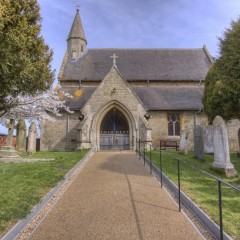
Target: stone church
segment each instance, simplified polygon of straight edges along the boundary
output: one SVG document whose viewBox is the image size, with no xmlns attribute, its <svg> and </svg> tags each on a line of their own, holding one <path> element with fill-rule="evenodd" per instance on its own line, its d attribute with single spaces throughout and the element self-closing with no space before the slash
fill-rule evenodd
<svg viewBox="0 0 240 240">
<path fill-rule="evenodd" d="M 77 10 L 67 41 L 67 48 L 58 77 L 63 90 L 72 94 L 74 98 L 67 100 L 67 104 L 74 113 L 72 114 L 65 113 L 54 122 L 43 121 L 41 125 L 41 150 L 63 150 L 92 147 L 96 150 L 115 150 L 136 149 L 136 137 L 151 144 L 155 149 L 159 147 L 159 139 L 180 141 L 180 131 L 184 129 L 190 132 L 189 137 L 190 147 L 192 149 L 194 121 L 203 126 L 208 125 L 208 120 L 202 111 L 203 107 L 202 100 L 205 77 L 212 63 L 212 59 L 206 47 L 193 49 L 164 49 L 158 48 L 154 49 L 148 48 L 144 49 L 122 49 L 116 48 L 92 49 L 87 47 L 87 41 L 81 21 L 79 10 Z"/>
</svg>

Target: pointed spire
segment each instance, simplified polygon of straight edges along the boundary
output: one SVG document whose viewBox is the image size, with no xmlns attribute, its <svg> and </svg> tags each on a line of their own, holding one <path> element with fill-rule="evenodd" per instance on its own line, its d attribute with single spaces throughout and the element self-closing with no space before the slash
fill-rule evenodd
<svg viewBox="0 0 240 240">
<path fill-rule="evenodd" d="M 77 8 L 77 10 L 72 26 L 67 40 L 69 40 L 74 38 L 76 38 L 74 39 L 79 38 L 85 41 L 86 42 L 87 42 L 86 39 L 83 28 L 79 12 L 79 8 Z"/>
<path fill-rule="evenodd" d="M 87 48 L 87 41 L 84 32 L 80 16 L 79 9 L 79 5 L 77 5 L 77 10 L 72 26 L 67 40 L 68 48 L 68 53 L 71 59 L 74 60 L 78 59 L 79 58 L 83 55 Z"/>
</svg>

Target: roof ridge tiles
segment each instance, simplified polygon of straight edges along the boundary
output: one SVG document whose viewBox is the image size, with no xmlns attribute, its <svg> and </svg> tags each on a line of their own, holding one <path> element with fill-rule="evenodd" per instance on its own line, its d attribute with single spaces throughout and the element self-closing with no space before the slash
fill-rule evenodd
<svg viewBox="0 0 240 240">
<path fill-rule="evenodd" d="M 202 46 L 200 49 L 200 47 L 198 48 L 88 48 L 88 50 L 203 50 Z"/>
</svg>

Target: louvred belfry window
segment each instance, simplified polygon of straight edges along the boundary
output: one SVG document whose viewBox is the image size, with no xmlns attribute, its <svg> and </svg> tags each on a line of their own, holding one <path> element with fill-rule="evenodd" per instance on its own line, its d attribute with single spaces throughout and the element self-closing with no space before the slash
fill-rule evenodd
<svg viewBox="0 0 240 240">
<path fill-rule="evenodd" d="M 168 135 L 171 136 L 180 136 L 180 118 L 179 113 L 169 113 L 168 116 Z"/>
</svg>

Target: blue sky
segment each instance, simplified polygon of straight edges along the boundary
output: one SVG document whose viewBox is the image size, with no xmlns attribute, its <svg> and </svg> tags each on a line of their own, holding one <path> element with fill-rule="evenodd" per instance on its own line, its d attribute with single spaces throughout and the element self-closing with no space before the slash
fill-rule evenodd
<svg viewBox="0 0 240 240">
<path fill-rule="evenodd" d="M 74 0 L 38 0 L 41 9 L 42 23 L 42 34 L 47 44 L 53 49 L 54 53 L 52 68 L 56 70 L 56 80 L 66 48 L 66 40 L 70 30 L 76 11 L 76 3 L 80 2 L 80 14 L 89 48 L 192 48 L 198 48 L 206 44 L 211 54 L 216 58 L 218 54 L 218 37 L 221 37 L 226 28 L 229 27 L 232 20 L 237 20 L 240 14 L 240 0 L 143 0 L 82 0 L 78 1 Z M 7 132 L 4 128 L 0 126 L 0 132 Z"/>
</svg>

